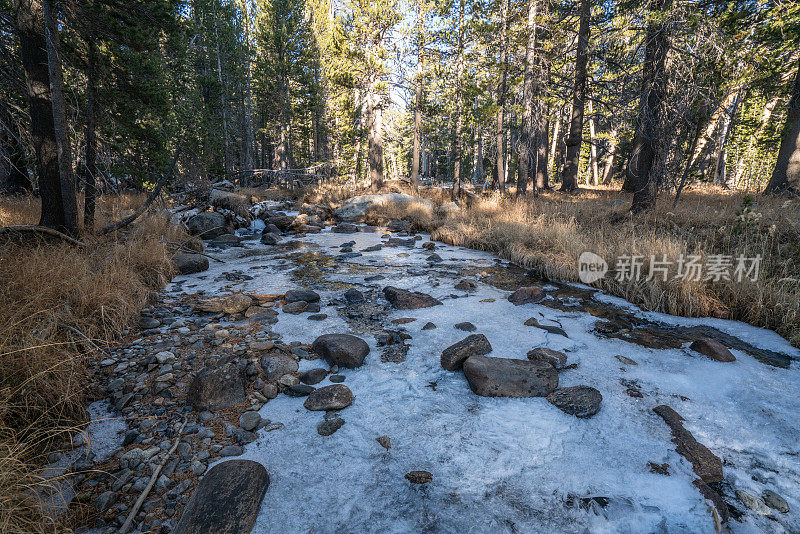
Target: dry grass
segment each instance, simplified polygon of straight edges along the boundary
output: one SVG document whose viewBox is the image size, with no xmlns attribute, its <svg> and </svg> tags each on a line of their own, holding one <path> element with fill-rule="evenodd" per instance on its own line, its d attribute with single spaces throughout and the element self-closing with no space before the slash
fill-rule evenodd
<svg viewBox="0 0 800 534">
<path fill-rule="evenodd" d="M 148 214 L 127 229 L 125 235 L 102 238 L 83 236 L 88 246 L 79 248 L 63 244 L 30 246 L 0 245 L 0 384 L 0 532 L 54 531 L 60 528 L 44 521 L 35 492 L 45 482 L 36 474 L 45 454 L 69 435 L 68 430 L 85 421 L 85 392 L 88 385 L 87 364 L 91 358 L 103 357 L 98 349 L 117 336 L 136 318 L 153 291 L 162 287 L 173 273 L 166 241 L 180 241 L 185 236 L 158 214 Z M 39 203 L 32 199 L 18 199 L 0 202 L 0 225 L 36 223 Z M 98 226 L 128 213 L 144 200 L 139 195 L 103 199 L 98 215 Z"/>
<path fill-rule="evenodd" d="M 642 276 L 637 280 L 618 281 L 610 274 L 594 285 L 649 310 L 690 317 L 716 317 L 731 318 L 776 331 L 796 346 L 800 345 L 800 201 L 783 198 L 762 197 L 710 188 L 687 191 L 673 210 L 671 198 L 663 197 L 653 212 L 633 218 L 626 216 L 631 198 L 614 189 L 585 189 L 573 196 L 549 191 L 536 198 L 515 199 L 494 194 L 474 200 L 465 208 L 445 216 L 420 204 L 398 209 L 386 205 L 370 215 L 373 223 L 399 217 L 411 221 L 415 229 L 431 232 L 434 238 L 448 243 L 487 251 L 532 269 L 549 278 L 578 281 L 578 256 L 586 250 L 602 256 L 613 270 L 619 258 L 635 255 L 643 256 Z M 757 281 L 743 280 L 698 281 L 677 278 L 677 259 L 698 254 L 703 265 L 712 254 L 737 257 L 761 257 L 760 273 Z M 327 201 L 334 206 L 355 192 L 349 189 L 333 190 L 330 186 L 327 191 L 304 192 L 306 201 Z M 673 262 L 666 282 L 660 276 L 648 281 L 650 256 L 660 260 L 664 255 Z M 439 206 L 450 201 L 449 192 L 438 189 L 424 189 L 421 194 Z"/>
</svg>

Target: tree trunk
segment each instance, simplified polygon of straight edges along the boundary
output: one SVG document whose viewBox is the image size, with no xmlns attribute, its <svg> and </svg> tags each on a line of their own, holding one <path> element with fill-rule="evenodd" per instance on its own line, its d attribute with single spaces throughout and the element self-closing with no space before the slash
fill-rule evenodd
<svg viewBox="0 0 800 534">
<path fill-rule="evenodd" d="M 464 66 L 464 31 L 463 27 L 464 9 L 464 0 L 460 0 L 459 5 L 458 28 L 458 51 L 456 81 L 456 97 L 457 101 L 455 134 L 454 145 L 454 181 L 452 193 L 453 198 L 458 198 L 461 194 L 461 170 L 463 146 L 463 116 L 464 112 L 462 88 L 462 82 Z"/>
<path fill-rule="evenodd" d="M 597 151 L 596 138 L 594 113 L 592 100 L 590 99 L 588 103 L 589 117 L 590 147 L 590 164 L 592 181 L 592 185 L 596 187 L 599 185 L 599 175 Z"/>
<path fill-rule="evenodd" d="M 549 138 L 549 108 L 544 102 L 540 105 L 544 110 L 540 119 L 537 124 L 538 126 L 536 133 L 536 142 L 537 146 L 536 153 L 535 184 L 535 191 L 537 192 L 549 188 L 549 149 L 550 145 Z"/>
<path fill-rule="evenodd" d="M 15 7 L 20 46 L 20 54 L 25 72 L 27 93 L 28 93 L 31 134 L 35 155 L 39 190 L 41 198 L 41 216 L 39 225 L 67 233 L 74 232 L 75 228 L 70 228 L 65 216 L 59 167 L 58 147 L 56 139 L 48 66 L 47 47 L 44 24 L 42 0 L 15 0 Z"/>
<path fill-rule="evenodd" d="M 566 141 L 566 159 L 562 181 L 561 191 L 571 192 L 578 188 L 578 175 L 582 138 L 588 56 L 588 45 L 590 33 L 591 0 L 581 0 L 580 9 L 580 22 L 575 64 L 575 76 L 573 92 L 572 113 L 569 132 Z"/>
<path fill-rule="evenodd" d="M 800 192 L 800 67 L 796 77 L 791 99 L 788 108 L 786 120 L 782 134 L 782 139 L 776 163 L 770 180 L 764 192 L 770 194 L 780 193 L 786 191 Z"/>
<path fill-rule="evenodd" d="M 92 230 L 94 226 L 97 174 L 96 158 L 97 152 L 96 126 L 97 84 L 96 80 L 97 58 L 97 48 L 95 38 L 93 22 L 89 21 L 86 39 L 87 47 L 87 84 L 86 91 L 87 97 L 85 123 L 85 146 L 84 179 L 85 184 L 84 221 L 84 228 Z"/>
<path fill-rule="evenodd" d="M 223 151 L 223 166 L 227 176 L 231 170 L 230 161 L 230 142 L 228 128 L 227 99 L 226 97 L 225 84 L 222 72 L 220 42 L 216 9 L 216 3 L 212 1 L 214 22 L 217 70 L 218 80 L 220 87 L 220 103 L 222 115 L 223 138 L 224 142 Z"/>
<path fill-rule="evenodd" d="M 609 150 L 604 167 L 601 182 L 604 186 L 610 184 L 613 176 L 613 168 L 615 161 L 618 145 L 618 132 L 617 128 L 614 128 L 611 133 Z"/>
<path fill-rule="evenodd" d="M 371 107 L 370 120 L 369 149 L 369 157 L 370 177 L 371 187 L 373 191 L 378 191 L 383 187 L 384 179 L 383 156 L 382 121 L 382 105 L 380 97 L 371 86 L 368 100 Z"/>
<path fill-rule="evenodd" d="M 508 37 L 508 22 L 509 0 L 502 0 L 501 7 L 501 56 L 500 60 L 501 78 L 498 90 L 497 101 L 498 109 L 496 118 L 497 170 L 497 178 L 500 191 L 504 194 L 506 186 L 506 179 L 505 158 L 506 154 L 505 145 L 505 108 L 507 87 Z"/>
<path fill-rule="evenodd" d="M 540 84 L 539 78 L 541 71 L 542 62 L 540 58 L 541 51 L 537 50 L 537 44 L 539 29 L 538 18 L 542 15 L 540 5 L 541 0 L 530 0 L 528 5 L 527 38 L 524 62 L 523 89 L 523 111 L 521 137 L 519 153 L 519 175 L 517 187 L 517 195 L 522 195 L 526 193 L 532 159 L 538 156 L 538 123 L 544 120 L 541 113 Z M 538 170 L 538 161 L 533 167 Z"/>
<path fill-rule="evenodd" d="M 672 0 L 653 0 L 652 11 L 657 12 L 654 18 L 648 24 L 643 69 L 642 92 L 632 155 L 628 165 L 627 173 L 635 185 L 634 195 L 631 211 L 635 213 L 650 209 L 655 205 L 658 184 L 654 166 L 658 156 L 658 128 L 660 120 L 661 108 L 666 92 L 666 60 L 669 48 L 667 28 L 663 21 L 664 13 L 672 4 Z"/>
<path fill-rule="evenodd" d="M 714 182 L 726 189 L 729 189 L 729 176 L 727 172 L 727 146 L 733 126 L 735 117 L 742 95 L 745 90 L 743 85 L 736 91 L 736 95 L 732 103 L 725 111 L 719 133 L 717 143 L 717 156 L 716 160 Z"/>
<path fill-rule="evenodd" d="M 417 5 L 418 12 L 417 27 L 417 76 L 415 88 L 413 144 L 411 182 L 414 191 L 419 191 L 420 152 L 421 144 L 420 140 L 422 115 L 421 111 L 423 91 L 423 87 L 424 35 L 423 31 L 424 19 L 422 2 Z"/>
</svg>

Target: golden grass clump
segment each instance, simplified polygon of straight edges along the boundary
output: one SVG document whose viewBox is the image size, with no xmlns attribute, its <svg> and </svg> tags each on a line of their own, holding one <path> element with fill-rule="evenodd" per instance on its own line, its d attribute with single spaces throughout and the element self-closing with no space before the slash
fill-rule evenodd
<svg viewBox="0 0 800 534">
<path fill-rule="evenodd" d="M 85 422 L 85 393 L 89 383 L 88 368 L 91 358 L 103 358 L 100 348 L 119 335 L 137 317 L 153 291 L 162 288 L 173 274 L 168 241 L 181 242 L 187 237 L 181 230 L 170 225 L 163 215 L 150 212 L 117 235 L 100 238 L 90 235 L 81 237 L 88 246 L 76 247 L 66 244 L 36 245 L 0 244 L 0 434 L 0 532 L 58 530 L 44 520 L 35 495 L 45 482 L 37 473 L 46 453 L 55 445 L 68 438 L 68 431 Z M 30 198 L 0 202 L 0 224 L 33 224 L 38 219 L 38 204 Z M 143 195 L 103 198 L 98 215 L 98 227 L 128 213 L 143 200 Z"/>
</svg>

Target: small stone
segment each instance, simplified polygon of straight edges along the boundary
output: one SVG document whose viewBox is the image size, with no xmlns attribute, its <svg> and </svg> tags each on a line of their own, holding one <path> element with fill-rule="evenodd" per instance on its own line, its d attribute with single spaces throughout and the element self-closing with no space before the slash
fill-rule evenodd
<svg viewBox="0 0 800 534">
<path fill-rule="evenodd" d="M 653 473 L 668 476 L 670 475 L 669 470 L 669 464 L 665 463 L 659 464 L 651 461 L 647 463 L 649 470 Z"/>
<path fill-rule="evenodd" d="M 635 361 L 625 356 L 621 355 L 616 355 L 615 358 L 622 363 L 628 365 L 633 365 L 635 366 L 639 364 Z"/>
<path fill-rule="evenodd" d="M 116 493 L 113 491 L 105 491 L 94 500 L 94 507 L 101 513 L 105 512 L 115 503 L 116 499 Z"/>
<path fill-rule="evenodd" d="M 790 508 L 787 502 L 780 495 L 775 492 L 768 489 L 764 490 L 761 497 L 766 505 L 782 513 L 788 513 Z"/>
<path fill-rule="evenodd" d="M 306 384 L 313 385 L 317 384 L 326 378 L 328 371 L 323 368 L 317 368 L 301 373 L 299 376 L 300 381 Z"/>
<path fill-rule="evenodd" d="M 690 349 L 702 354 L 710 359 L 720 362 L 732 362 L 736 360 L 730 350 L 716 340 L 708 338 L 703 338 L 693 342 L 690 346 Z"/>
<path fill-rule="evenodd" d="M 386 286 L 383 290 L 384 295 L 389 302 L 397 309 L 416 309 L 442 305 L 442 302 L 429 295 L 418 292 L 414 292 L 390 286 Z"/>
<path fill-rule="evenodd" d="M 315 391 L 314 387 L 304 384 L 298 384 L 291 386 L 285 390 L 285 394 L 292 397 L 302 397 L 307 396 Z"/>
<path fill-rule="evenodd" d="M 349 304 L 354 304 L 364 302 L 365 298 L 362 292 L 355 288 L 349 288 L 344 294 L 345 301 Z"/>
<path fill-rule="evenodd" d="M 263 395 L 268 399 L 273 399 L 277 397 L 278 391 L 277 386 L 273 383 L 266 383 L 261 391 Z"/>
<path fill-rule="evenodd" d="M 334 374 L 329 376 L 329 380 L 333 383 L 341 383 L 345 381 L 345 375 Z"/>
<path fill-rule="evenodd" d="M 308 316 L 307 319 L 310 320 L 317 321 L 321 321 L 325 320 L 328 316 L 324 313 L 316 313 L 318 314 L 313 314 Z"/>
<path fill-rule="evenodd" d="M 531 317 L 525 321 L 524 325 L 527 326 L 539 327 L 540 326 L 537 318 L 533 317 Z"/>
<path fill-rule="evenodd" d="M 300 383 L 299 377 L 293 375 L 287 374 L 282 376 L 281 376 L 278 382 L 282 385 L 289 387 L 294 386 Z"/>
<path fill-rule="evenodd" d="M 459 330 L 470 332 L 474 332 L 477 329 L 475 325 L 470 322 L 462 322 L 454 325 L 454 329 L 455 328 Z"/>
<path fill-rule="evenodd" d="M 222 457 L 239 456 L 243 454 L 243 450 L 241 446 L 235 445 L 227 445 L 220 450 L 218 454 Z"/>
<path fill-rule="evenodd" d="M 422 328 L 423 331 L 426 330 L 436 329 L 438 327 L 432 322 L 427 322 Z"/>
<path fill-rule="evenodd" d="M 433 476 L 430 472 L 418 470 L 416 471 L 412 471 L 406 474 L 405 477 L 407 480 L 413 484 L 424 484 L 432 482 Z"/>
<path fill-rule="evenodd" d="M 738 499 L 746 506 L 755 512 L 759 515 L 770 515 L 771 512 L 769 507 L 758 497 L 754 496 L 743 490 L 736 490 L 735 493 Z"/>
<path fill-rule="evenodd" d="M 476 284 L 473 280 L 463 279 L 453 287 L 458 290 L 468 291 L 472 291 L 476 288 Z"/>
<path fill-rule="evenodd" d="M 176 359 L 174 353 L 167 351 L 162 351 L 155 354 L 155 358 L 158 363 L 162 365 L 174 363 Z"/>
<path fill-rule="evenodd" d="M 188 253 L 181 253 L 183 252 L 174 254 L 171 261 L 179 274 L 188 275 L 197 273 L 208 270 L 209 266 L 209 262 L 208 258 L 200 254 Z"/>
<path fill-rule="evenodd" d="M 510 295 L 508 299 L 511 303 L 518 306 L 529 303 L 535 303 L 539 302 L 545 298 L 544 292 L 538 286 L 529 286 L 520 288 Z"/>
<path fill-rule="evenodd" d="M 567 355 L 562 352 L 553 350 L 548 348 L 535 348 L 527 353 L 527 358 L 532 361 L 541 361 L 549 363 L 557 369 L 562 369 L 565 367 L 567 359 Z"/>
<path fill-rule="evenodd" d="M 239 426 L 247 431 L 252 431 L 260 424 L 262 419 L 260 415 L 257 411 L 247 411 L 240 416 L 239 421 Z"/>
<path fill-rule="evenodd" d="M 387 450 L 391 449 L 391 444 L 390 437 L 385 435 L 377 438 L 376 439 L 376 440 L 381 446 Z"/>
<path fill-rule="evenodd" d="M 602 396 L 598 390 L 589 386 L 582 385 L 569 387 L 559 388 L 547 396 L 547 401 L 566 413 L 581 418 L 586 418 L 594 415 L 599 412 L 602 400 Z"/>
<path fill-rule="evenodd" d="M 294 301 L 287 304 L 282 307 L 282 312 L 290 314 L 297 314 L 301 313 L 306 310 L 308 306 L 308 302 L 304 301 Z"/>
<path fill-rule="evenodd" d="M 450 371 L 454 371 L 460 368 L 465 360 L 471 356 L 487 354 L 493 350 L 487 338 L 482 334 L 473 334 L 454 344 L 444 350 L 440 357 L 440 363 L 443 369 Z"/>
<path fill-rule="evenodd" d="M 318 434 L 322 436 L 329 436 L 336 432 L 344 425 L 345 421 L 339 417 L 334 418 L 322 421 L 318 426 L 317 429 Z"/>
<path fill-rule="evenodd" d="M 340 384 L 333 384 L 315 390 L 309 395 L 304 404 L 305 408 L 312 411 L 340 410 L 350 405 L 354 399 L 352 392 L 346 385 Z"/>
<path fill-rule="evenodd" d="M 261 367 L 266 376 L 265 378 L 267 382 L 274 382 L 285 375 L 297 372 L 299 367 L 297 361 L 285 354 L 270 354 L 261 357 L 260 362 Z"/>
<path fill-rule="evenodd" d="M 151 317 L 141 317 L 138 322 L 139 328 L 144 329 L 151 329 L 159 327 L 161 325 L 161 321 L 155 318 Z"/>
<path fill-rule="evenodd" d="M 290 290 L 286 292 L 284 298 L 287 303 L 303 301 L 307 303 L 318 302 L 320 298 L 319 294 L 309 289 L 302 288 L 300 289 Z"/>
</svg>

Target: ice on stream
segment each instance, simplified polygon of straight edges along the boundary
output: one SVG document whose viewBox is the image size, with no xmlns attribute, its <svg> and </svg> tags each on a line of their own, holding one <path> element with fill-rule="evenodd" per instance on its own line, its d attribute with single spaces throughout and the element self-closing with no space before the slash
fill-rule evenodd
<svg viewBox="0 0 800 534">
<path fill-rule="evenodd" d="M 362 334 L 372 349 L 363 367 L 343 372 L 356 400 L 340 414 L 347 423 L 329 438 L 315 432 L 324 414 L 305 410 L 300 399 L 280 395 L 262 408 L 261 416 L 286 425 L 246 446 L 243 457 L 263 463 L 272 478 L 254 532 L 492 532 L 715 532 L 709 506 L 693 485 L 692 466 L 676 452 L 668 427 L 651 409 L 665 403 L 678 410 L 697 439 L 723 459 L 727 500 L 744 512 L 740 522 L 730 520 L 732 532 L 800 532 L 800 418 L 800 374 L 795 360 L 787 370 L 768 366 L 735 349 L 736 363 L 717 363 L 686 349 L 654 350 L 620 340 L 597 337 L 592 331 L 596 317 L 579 310 L 566 312 L 540 305 L 514 306 L 506 300 L 509 293 L 478 281 L 477 292 L 454 291 L 458 266 L 493 267 L 498 261 L 489 254 L 438 243 L 435 252 L 445 261 L 432 266 L 425 259 L 431 253 L 420 248 L 427 236 L 414 247 L 388 247 L 343 261 L 366 267 L 327 276 L 326 281 L 353 284 L 363 290 L 391 285 L 432 294 L 445 304 L 429 309 L 392 311 L 387 320 L 411 316 L 417 320 L 402 326 L 412 337 L 405 363 L 382 363 L 374 337 Z M 441 350 L 468 335 L 452 326 L 470 320 L 494 347 L 491 356 L 521 358 L 536 346 L 565 351 L 577 369 L 560 372 L 560 386 L 588 384 L 604 395 L 601 411 L 591 419 L 578 419 L 562 412 L 542 398 L 484 398 L 472 394 L 462 372 L 445 372 L 438 363 Z M 228 287 L 255 292 L 283 292 L 296 286 L 284 259 L 242 252 L 267 249 L 254 240 L 242 247 L 213 252 L 228 263 L 213 263 L 202 281 L 197 275 L 176 278 L 169 291 L 220 293 Z M 281 314 L 272 329 L 288 341 L 312 342 L 319 334 L 350 331 L 329 301 L 344 291 L 313 288 L 320 293 L 325 322 L 308 321 L 307 315 Z M 680 318 L 634 310 L 649 319 L 676 325 L 708 324 L 758 346 L 800 357 L 798 351 L 772 332 L 730 321 Z M 329 231 L 303 237 L 304 249 L 337 256 L 340 243 L 355 241 L 354 252 L 382 242 L 380 233 L 336 234 Z M 770 488 L 787 499 L 792 511 L 769 518 L 756 515 L 732 498 L 735 488 L 757 495 Z M 564 329 L 569 338 L 522 325 L 529 316 Z M 431 471 L 434 482 L 421 486 L 410 485 L 403 475 L 412 470 Z M 213 281 L 232 269 L 255 277 L 240 283 Z M 671 477 L 652 473 L 647 462 L 670 464 Z M 635 383 L 645 397 L 630 398 L 623 383 Z M 384 450 L 374 439 L 385 434 L 391 438 L 392 450 Z M 626 302 L 598 293 L 594 298 L 630 308 Z M 303 360 L 301 370 L 319 367 L 324 362 Z M 639 365 L 624 365 L 614 356 L 625 355 Z M 608 497 L 607 507 L 583 499 Z M 365 283 L 365 277 L 379 272 L 384 279 Z M 430 320 L 439 328 L 420 330 Z"/>
</svg>

